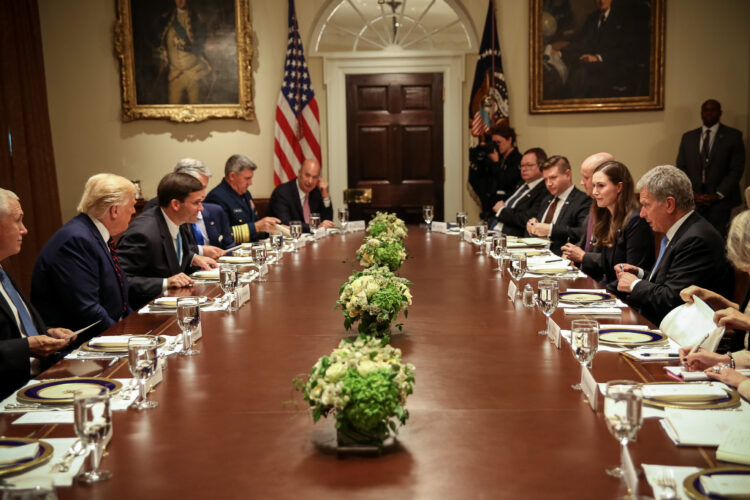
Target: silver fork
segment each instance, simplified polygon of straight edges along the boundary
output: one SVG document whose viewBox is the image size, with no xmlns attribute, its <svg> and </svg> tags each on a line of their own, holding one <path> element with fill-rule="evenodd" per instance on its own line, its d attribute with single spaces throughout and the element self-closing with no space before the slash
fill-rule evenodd
<svg viewBox="0 0 750 500">
<path fill-rule="evenodd" d="M 80 456 L 85 452 L 86 448 L 81 440 L 76 440 L 57 463 L 54 464 L 50 470 L 55 473 L 64 473 L 68 471 L 73 461 L 79 456 Z"/>
<path fill-rule="evenodd" d="M 664 474 L 656 480 L 658 485 L 662 490 L 662 491 L 659 497 L 662 500 L 670 500 L 677 499 L 677 488 L 675 480 L 673 476 Z"/>
</svg>

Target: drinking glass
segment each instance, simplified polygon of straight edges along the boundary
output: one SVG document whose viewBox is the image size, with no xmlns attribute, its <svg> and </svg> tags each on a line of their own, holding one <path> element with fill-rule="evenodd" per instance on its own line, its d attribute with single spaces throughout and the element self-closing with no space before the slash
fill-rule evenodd
<svg viewBox="0 0 750 500">
<path fill-rule="evenodd" d="M 578 319 L 571 322 L 571 347 L 576 358 L 581 365 L 591 369 L 594 358 L 598 349 L 599 333 L 599 326 L 597 321 L 586 319 Z M 582 389 L 580 383 L 576 383 L 571 386 L 572 389 L 579 391 Z"/>
<path fill-rule="evenodd" d="M 484 253 L 484 243 L 488 233 L 488 227 L 486 223 L 481 223 L 476 225 L 472 241 L 474 244 L 479 245 L 479 252 L 476 253 L 483 256 Z"/>
<path fill-rule="evenodd" d="M 620 443 L 624 451 L 630 441 L 635 439 L 643 421 L 642 414 L 642 385 L 632 380 L 615 380 L 607 383 L 605 393 L 603 410 L 605 422 L 609 431 Z M 623 468 L 619 466 L 606 468 L 606 473 L 613 477 L 623 477 Z"/>
<path fill-rule="evenodd" d="M 546 317 L 546 324 L 545 329 L 538 332 L 539 335 L 548 335 L 549 327 L 549 319 L 551 315 L 556 309 L 558 305 L 559 293 L 559 285 L 558 281 L 550 279 L 539 280 L 538 289 L 538 301 L 540 309 Z"/>
<path fill-rule="evenodd" d="M 349 212 L 347 207 L 343 207 L 338 209 L 338 216 L 341 227 L 344 234 L 347 230 L 347 224 L 349 220 Z"/>
<path fill-rule="evenodd" d="M 183 356 L 190 356 L 200 354 L 200 350 L 192 349 L 193 345 L 192 336 L 200 326 L 201 320 L 201 315 L 198 297 L 183 297 L 178 299 L 177 304 L 177 319 L 178 325 L 182 331 L 183 347 L 179 354 Z"/>
<path fill-rule="evenodd" d="M 527 267 L 527 259 L 525 253 L 517 253 L 511 255 L 510 260 L 510 271 L 511 275 L 516 282 L 518 290 L 517 291 L 516 296 L 520 296 L 520 281 L 523 277 L 526 271 Z"/>
<path fill-rule="evenodd" d="M 422 210 L 423 218 L 427 226 L 427 231 L 430 232 L 431 230 L 431 225 L 433 220 L 434 210 L 433 205 L 423 205 Z"/>
<path fill-rule="evenodd" d="M 235 302 L 235 297 L 234 293 L 237 286 L 239 277 L 238 272 L 238 265 L 227 263 L 220 263 L 219 267 L 220 285 L 225 294 L 221 299 L 223 301 L 228 302 L 227 309 L 229 311 L 234 311 L 238 309 L 234 304 Z"/>
<path fill-rule="evenodd" d="M 459 234 L 461 242 L 463 242 L 463 234 L 464 228 L 466 225 L 467 220 L 467 216 L 465 212 L 457 212 L 456 216 L 456 220 L 458 228 L 459 228 Z"/>
<path fill-rule="evenodd" d="M 302 232 L 302 225 L 301 221 L 294 220 L 291 221 L 289 226 L 291 235 L 294 241 L 294 252 L 298 254 L 298 241 L 301 236 Z"/>
<path fill-rule="evenodd" d="M 259 274 L 258 282 L 268 282 L 264 275 L 264 265 L 267 259 L 267 255 L 265 245 L 256 245 L 254 248 L 254 256 L 255 264 L 257 265 Z"/>
<path fill-rule="evenodd" d="M 112 472 L 99 469 L 105 441 L 110 435 L 112 431 L 112 422 L 109 389 L 103 388 L 99 393 L 94 395 L 83 392 L 75 392 L 73 401 L 74 413 L 74 425 L 75 433 L 88 448 L 91 455 L 91 471 L 81 472 L 77 477 L 78 481 L 89 484 L 106 480 L 112 477 Z"/>
<path fill-rule="evenodd" d="M 321 217 L 319 213 L 310 213 L 310 219 L 309 223 L 310 231 L 313 236 L 313 242 L 315 242 L 315 234 L 319 227 L 321 221 Z"/>
<path fill-rule="evenodd" d="M 131 405 L 138 410 L 154 408 L 159 404 L 156 402 L 147 400 L 147 395 L 150 388 L 146 386 L 147 381 L 156 371 L 158 364 L 158 337 L 150 336 L 131 336 L 128 340 L 128 358 L 130 371 L 137 380 L 139 385 L 139 399 Z"/>
<path fill-rule="evenodd" d="M 490 252 L 490 256 L 498 262 L 498 266 L 495 270 L 503 271 L 504 267 L 505 261 L 508 257 L 506 252 L 507 248 L 507 240 L 505 235 L 502 233 L 493 237 Z"/>
<path fill-rule="evenodd" d="M 275 253 L 277 262 L 281 260 L 282 256 L 282 251 L 284 243 L 283 234 L 272 234 L 270 238 L 271 245 Z"/>
</svg>

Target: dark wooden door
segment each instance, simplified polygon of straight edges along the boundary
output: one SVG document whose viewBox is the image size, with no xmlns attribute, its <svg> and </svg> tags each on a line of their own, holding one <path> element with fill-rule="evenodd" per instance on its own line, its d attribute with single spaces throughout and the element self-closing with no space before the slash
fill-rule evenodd
<svg viewBox="0 0 750 500">
<path fill-rule="evenodd" d="M 441 73 L 348 75 L 347 83 L 348 188 L 372 188 L 372 203 L 367 205 L 350 204 L 350 219 L 368 219 L 377 209 L 395 212 L 408 223 L 422 222 L 421 207 L 426 204 L 434 205 L 436 220 L 443 220 L 443 184 L 444 180 L 443 153 L 443 114 L 442 105 L 443 85 Z"/>
</svg>

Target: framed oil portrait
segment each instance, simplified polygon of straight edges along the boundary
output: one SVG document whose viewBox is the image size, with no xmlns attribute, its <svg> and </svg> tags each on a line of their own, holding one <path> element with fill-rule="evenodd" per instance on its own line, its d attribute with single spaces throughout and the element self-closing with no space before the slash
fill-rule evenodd
<svg viewBox="0 0 750 500">
<path fill-rule="evenodd" d="M 665 0 L 530 0 L 530 113 L 649 110 L 658 110 L 664 108 L 664 38 Z"/>
<path fill-rule="evenodd" d="M 249 0 L 116 0 L 118 16 L 115 26 L 115 49 L 121 68 L 122 102 L 122 120 L 127 121 L 139 119 L 166 119 L 178 122 L 197 122 L 212 118 L 235 118 L 249 120 L 255 119 L 252 95 L 252 30 L 250 19 Z"/>
</svg>

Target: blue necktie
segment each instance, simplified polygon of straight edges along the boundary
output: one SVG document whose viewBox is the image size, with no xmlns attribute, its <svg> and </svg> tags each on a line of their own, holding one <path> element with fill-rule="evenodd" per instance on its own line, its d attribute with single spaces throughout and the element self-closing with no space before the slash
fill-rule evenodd
<svg viewBox="0 0 750 500">
<path fill-rule="evenodd" d="M 181 266 L 182 248 L 181 236 L 178 231 L 178 234 L 176 238 L 176 253 L 178 262 L 178 266 L 182 267 Z"/>
<path fill-rule="evenodd" d="M 197 244 L 200 245 L 204 245 L 205 241 L 201 232 L 200 228 L 197 223 L 193 223 L 192 226 L 193 233 Z"/>
<path fill-rule="evenodd" d="M 662 239 L 660 245 L 660 251 L 653 269 L 651 274 L 649 280 L 654 276 L 657 269 L 662 258 L 669 241 L 666 235 Z"/>
<path fill-rule="evenodd" d="M 30 316 L 26 306 L 23 300 L 14 286 L 4 269 L 0 268 L 0 282 L 5 290 L 6 293 L 17 310 L 23 329 L 27 336 L 35 336 L 39 334 Z"/>
<path fill-rule="evenodd" d="M 525 185 L 506 202 L 506 206 L 510 208 L 513 208 L 515 204 L 529 189 L 528 184 L 523 184 Z"/>
</svg>

